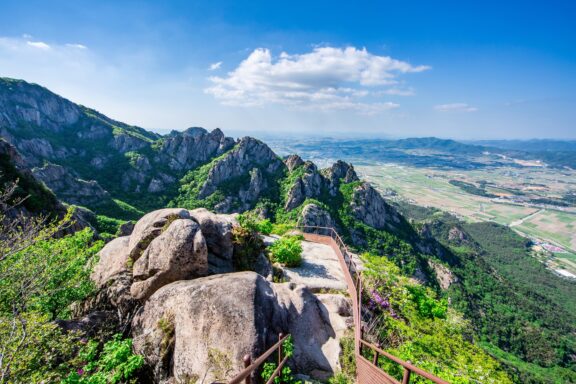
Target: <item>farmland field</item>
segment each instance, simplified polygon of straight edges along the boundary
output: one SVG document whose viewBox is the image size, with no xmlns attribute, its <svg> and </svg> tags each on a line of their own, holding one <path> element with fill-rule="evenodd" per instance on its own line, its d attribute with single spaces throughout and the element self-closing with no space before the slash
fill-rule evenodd
<svg viewBox="0 0 576 384">
<path fill-rule="evenodd" d="M 503 168 L 460 171 L 430 168 L 422 168 L 393 164 L 380 164 L 356 166 L 359 173 L 390 198 L 405 200 L 418 205 L 437 208 L 451 213 L 466 221 L 493 221 L 503 225 L 508 225 L 522 235 L 541 241 L 548 242 L 563 248 L 568 252 L 552 254 L 551 266 L 565 269 L 576 274 L 576 211 L 572 208 L 539 207 L 534 205 L 508 202 L 502 199 L 475 195 L 464 191 L 455 185 L 450 184 L 449 180 L 460 180 L 471 183 L 476 183 L 489 180 L 491 185 L 485 191 L 498 196 L 504 195 L 513 196 L 515 191 L 524 191 L 532 193 L 538 193 L 540 197 L 556 197 L 568 192 L 576 179 L 574 172 L 563 171 L 562 177 L 558 176 L 558 171 L 538 168 L 507 169 Z"/>
</svg>

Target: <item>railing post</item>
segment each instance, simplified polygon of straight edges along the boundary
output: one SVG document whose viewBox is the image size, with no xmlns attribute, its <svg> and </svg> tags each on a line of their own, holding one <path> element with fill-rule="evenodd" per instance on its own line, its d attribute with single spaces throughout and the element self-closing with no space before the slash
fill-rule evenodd
<svg viewBox="0 0 576 384">
<path fill-rule="evenodd" d="M 279 346 L 278 351 L 278 366 L 280 366 L 282 359 L 282 342 Z M 279 342 L 284 336 L 284 334 L 283 333 L 279 333 Z"/>
<path fill-rule="evenodd" d="M 373 365 L 378 366 L 378 362 L 379 352 L 375 349 L 373 349 L 374 352 Z M 375 346 L 379 347 L 379 345 L 377 345 Z"/>
<path fill-rule="evenodd" d="M 411 371 L 408 368 L 404 367 L 404 372 L 403 377 L 402 384 L 409 384 L 410 380 Z M 410 361 L 408 361 L 406 362 L 411 364 Z"/>
<path fill-rule="evenodd" d="M 245 369 L 251 365 L 251 356 L 248 354 L 246 354 L 243 359 Z M 251 384 L 251 376 L 253 375 L 249 374 L 245 379 L 245 384 Z"/>
</svg>

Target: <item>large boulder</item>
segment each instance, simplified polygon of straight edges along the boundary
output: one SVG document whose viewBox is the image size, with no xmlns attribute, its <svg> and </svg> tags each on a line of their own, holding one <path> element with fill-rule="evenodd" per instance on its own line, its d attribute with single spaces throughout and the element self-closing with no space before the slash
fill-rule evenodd
<svg viewBox="0 0 576 384">
<path fill-rule="evenodd" d="M 234 259 L 233 261 L 234 248 L 232 232 L 232 228 L 238 224 L 235 215 L 215 214 L 204 208 L 199 208 L 189 212 L 191 217 L 199 224 L 206 241 L 208 252 L 208 260 L 209 272 L 212 274 L 230 272 L 234 271 Z"/>
<path fill-rule="evenodd" d="M 129 236 L 123 236 L 112 240 L 101 249 L 99 253 L 99 260 L 94 269 L 91 278 L 96 284 L 97 288 L 102 288 L 106 286 L 111 279 L 120 274 L 127 272 L 129 272 L 131 263 L 128 250 L 130 238 Z"/>
<path fill-rule="evenodd" d="M 108 243 L 99 253 L 99 260 L 91 277 L 101 291 L 100 296 L 116 306 L 132 308 L 134 299 L 144 300 L 161 287 L 174 281 L 190 279 L 211 274 L 234 271 L 234 247 L 232 235 L 232 227 L 238 224 L 234 215 L 215 214 L 205 209 L 188 210 L 177 208 L 170 208 L 151 212 L 144 216 L 131 228 L 126 231 L 130 235 L 117 238 Z"/>
<path fill-rule="evenodd" d="M 156 381 L 171 379 L 175 382 L 204 382 L 225 381 L 241 370 L 243 356 L 247 354 L 256 357 L 266 350 L 274 341 L 278 333 L 286 330 L 284 311 L 277 302 L 275 293 L 271 285 L 258 274 L 251 272 L 217 275 L 194 280 L 175 282 L 160 289 L 151 297 L 133 320 L 132 325 L 135 352 L 143 355 L 149 365 L 153 368 Z"/>
<path fill-rule="evenodd" d="M 134 281 L 131 287 L 131 293 L 134 298 L 141 300 L 146 299 L 161 287 L 175 281 L 195 278 L 207 275 L 208 271 L 208 253 L 205 239 L 198 223 L 189 219 L 174 219 L 159 236 L 153 239 L 140 258 L 135 261 L 133 267 L 133 275 Z"/>
<path fill-rule="evenodd" d="M 163 287 L 151 296 L 135 317 L 132 323 L 135 352 L 143 355 L 153 369 L 156 382 L 208 382 L 229 380 L 243 368 L 242 359 L 247 354 L 255 358 L 276 342 L 279 332 L 291 333 L 294 344 L 294 352 L 292 363 L 297 371 L 324 380 L 339 369 L 338 358 L 340 351 L 338 336 L 343 329 L 335 330 L 331 324 L 332 316 L 349 316 L 349 305 L 334 299 L 327 301 L 327 307 L 305 287 L 289 283 L 273 284 L 254 272 L 238 272 L 176 282 Z M 345 328 L 346 321 L 338 323 Z"/>
<path fill-rule="evenodd" d="M 190 219 L 190 215 L 188 210 L 179 208 L 167 208 L 150 212 L 141 218 L 136 224 L 130 237 L 129 246 L 129 254 L 133 261 L 137 260 L 152 241 L 155 238 L 161 234 L 165 225 L 176 219 Z"/>
</svg>

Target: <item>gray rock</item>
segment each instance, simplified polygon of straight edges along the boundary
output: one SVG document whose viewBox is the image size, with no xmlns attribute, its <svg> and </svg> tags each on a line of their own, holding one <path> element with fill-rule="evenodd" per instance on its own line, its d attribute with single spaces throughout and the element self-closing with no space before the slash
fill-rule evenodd
<svg viewBox="0 0 576 384">
<path fill-rule="evenodd" d="M 188 210 L 177 208 L 168 208 L 164 209 L 158 210 L 149 213 L 142 217 L 136 224 L 130 238 L 128 252 L 133 261 L 137 260 L 152 241 L 155 238 L 161 234 L 165 225 L 176 219 L 190 219 L 190 214 Z"/>
<path fill-rule="evenodd" d="M 368 183 L 363 183 L 355 189 L 354 188 L 351 204 L 352 211 L 355 217 L 367 225 L 377 229 L 385 229 L 387 223 L 389 206 L 378 192 Z"/>
<path fill-rule="evenodd" d="M 307 289 L 290 284 L 272 284 L 254 272 L 238 272 L 176 282 L 165 286 L 152 295 L 135 317 L 132 326 L 135 352 L 143 355 L 149 365 L 153 367 L 156 381 L 171 380 L 178 382 L 189 380 L 199 382 L 227 381 L 243 368 L 242 358 L 246 353 L 255 358 L 276 342 L 278 332 L 291 332 L 294 343 L 294 362 L 298 371 L 319 378 L 325 378 L 331 375 L 337 367 L 337 363 L 331 364 L 338 352 L 336 334 L 330 323 L 330 311 Z"/>
<path fill-rule="evenodd" d="M 284 312 L 277 302 L 272 286 L 256 273 L 250 272 L 241 272 L 207 277 L 194 280 L 175 282 L 160 289 L 147 301 L 132 323 L 132 332 L 135 352 L 143 355 L 149 365 L 153 367 L 156 382 L 172 378 L 177 382 L 205 382 L 224 381 L 229 379 L 243 368 L 242 358 L 246 354 L 256 357 L 266 350 L 274 341 L 277 334 L 286 328 L 278 327 L 285 318 Z"/>
<path fill-rule="evenodd" d="M 284 209 L 289 211 L 301 205 L 305 201 L 306 197 L 304 190 L 304 185 L 302 179 L 298 178 L 291 187 L 287 195 L 286 204 L 285 202 Z"/>
<path fill-rule="evenodd" d="M 153 239 L 140 258 L 134 262 L 133 273 L 134 282 L 131 287 L 131 295 L 138 300 L 145 300 L 161 287 L 175 281 L 184 280 L 205 276 L 208 272 L 208 256 L 206 242 L 198 224 L 190 219 L 176 219 L 157 237 Z"/>
<path fill-rule="evenodd" d="M 352 165 L 339 160 L 331 166 L 326 172 L 326 177 L 329 182 L 329 191 L 332 196 L 336 196 L 341 182 L 348 183 L 358 181 L 359 179 Z"/>
<path fill-rule="evenodd" d="M 288 156 L 284 161 L 287 167 L 289 172 L 291 172 L 300 166 L 304 164 L 304 162 L 301 157 L 295 154 Z"/>
<path fill-rule="evenodd" d="M 181 170 L 192 169 L 229 150 L 234 146 L 234 140 L 229 137 L 225 137 L 220 129 L 216 129 L 209 133 L 205 129 L 199 128 L 190 128 L 183 132 L 179 132 L 173 131 L 164 141 L 160 150 L 157 161 L 168 164 L 174 170 Z"/>
<path fill-rule="evenodd" d="M 299 219 L 298 224 L 303 226 L 318 227 L 334 227 L 336 226 L 335 222 L 329 213 L 321 208 L 315 204 L 307 204 L 302 211 Z M 327 235 L 331 232 L 329 230 L 315 229 L 311 229 L 306 231 L 320 234 Z"/>
<path fill-rule="evenodd" d="M 203 208 L 201 208 L 190 211 L 190 216 L 199 223 L 202 232 L 206 240 L 208 251 L 208 256 L 209 272 L 212 274 L 230 272 L 234 271 L 234 264 L 233 257 L 234 249 L 232 233 L 233 226 L 238 224 L 235 216 L 231 215 L 215 214 Z"/>
<path fill-rule="evenodd" d="M 105 287 L 112 278 L 119 274 L 129 272 L 131 263 L 128 250 L 130 237 L 124 236 L 112 240 L 103 247 L 98 254 L 99 260 L 94 269 L 91 275 L 91 278 L 99 289 Z"/>
<path fill-rule="evenodd" d="M 215 192 L 219 185 L 229 180 L 243 176 L 250 170 L 257 168 L 264 172 L 271 174 L 278 172 L 284 165 L 282 161 L 278 159 L 272 150 L 265 144 L 258 140 L 249 137 L 245 137 L 222 159 L 215 163 L 209 172 L 206 182 L 201 188 L 198 198 L 204 198 Z"/>
<path fill-rule="evenodd" d="M 117 150 L 122 153 L 138 150 L 149 146 L 148 142 L 144 140 L 131 135 L 122 133 L 123 134 L 114 135 L 112 139 L 109 144 L 113 148 Z"/>
<path fill-rule="evenodd" d="M 54 164 L 47 164 L 41 168 L 34 168 L 32 171 L 35 177 L 43 182 L 61 199 L 67 203 L 81 205 L 89 205 L 107 200 L 111 198 L 108 192 L 103 189 L 96 181 L 92 180 L 87 181 L 81 179 L 72 171 L 67 168 Z"/>
</svg>

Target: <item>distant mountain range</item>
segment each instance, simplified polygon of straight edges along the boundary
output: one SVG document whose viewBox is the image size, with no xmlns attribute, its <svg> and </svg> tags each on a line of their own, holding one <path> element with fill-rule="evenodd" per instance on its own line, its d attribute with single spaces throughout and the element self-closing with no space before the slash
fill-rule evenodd
<svg viewBox="0 0 576 384">
<path fill-rule="evenodd" d="M 576 142 L 570 141 L 537 140 L 523 141 L 485 141 L 461 142 L 449 139 L 442 139 L 434 137 L 395 139 L 348 139 L 314 138 L 288 140 L 274 139 L 270 141 L 273 148 L 281 153 L 297 152 L 314 159 L 331 158 L 345 158 L 360 164 L 365 161 L 374 162 L 390 162 L 406 164 L 421 167 L 437 167 L 461 169 L 470 169 L 491 166 L 521 166 L 517 160 L 530 161 L 538 161 L 545 165 L 556 168 L 576 168 Z"/>
</svg>

